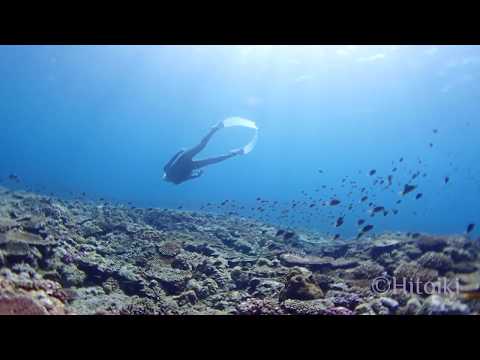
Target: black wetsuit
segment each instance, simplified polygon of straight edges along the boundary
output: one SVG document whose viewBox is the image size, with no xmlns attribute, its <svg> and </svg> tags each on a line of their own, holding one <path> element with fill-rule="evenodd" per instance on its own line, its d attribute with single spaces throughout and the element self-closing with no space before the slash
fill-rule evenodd
<svg viewBox="0 0 480 360">
<path fill-rule="evenodd" d="M 177 184 L 196 178 L 202 175 L 203 171 L 194 171 L 203 167 L 220 162 L 237 155 L 242 152 L 233 152 L 229 154 L 217 157 L 200 160 L 193 160 L 194 155 L 195 156 L 205 148 L 213 134 L 221 128 L 217 126 L 213 128 L 205 138 L 196 146 L 186 151 L 182 150 L 175 154 L 165 166 L 164 168 L 165 174 L 165 180 Z"/>
</svg>

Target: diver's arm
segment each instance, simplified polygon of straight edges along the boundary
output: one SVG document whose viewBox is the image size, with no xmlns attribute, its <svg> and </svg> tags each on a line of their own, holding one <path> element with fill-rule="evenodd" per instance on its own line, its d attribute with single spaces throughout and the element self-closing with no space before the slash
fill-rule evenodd
<svg viewBox="0 0 480 360">
<path fill-rule="evenodd" d="M 184 150 L 181 150 L 175 154 L 164 167 L 164 171 L 166 171 L 178 157 L 180 154 L 184 152 Z"/>
</svg>

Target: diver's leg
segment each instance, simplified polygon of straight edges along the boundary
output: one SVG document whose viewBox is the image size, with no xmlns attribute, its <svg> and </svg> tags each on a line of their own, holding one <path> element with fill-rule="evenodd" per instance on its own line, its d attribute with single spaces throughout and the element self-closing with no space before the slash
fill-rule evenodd
<svg viewBox="0 0 480 360">
<path fill-rule="evenodd" d="M 208 134 L 203 138 L 199 144 L 189 150 L 186 151 L 183 155 L 183 157 L 189 158 L 191 159 L 204 149 L 214 134 L 223 127 L 223 122 L 220 122 L 212 128 Z"/>
<path fill-rule="evenodd" d="M 221 162 L 237 155 L 239 154 L 232 152 L 230 154 L 212 158 L 205 159 L 201 160 L 193 161 L 194 169 L 198 169 L 203 167 Z"/>
</svg>

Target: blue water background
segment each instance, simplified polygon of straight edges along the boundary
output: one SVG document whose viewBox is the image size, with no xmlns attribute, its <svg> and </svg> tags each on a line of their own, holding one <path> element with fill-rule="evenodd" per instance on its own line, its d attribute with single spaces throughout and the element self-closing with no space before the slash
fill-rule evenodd
<svg viewBox="0 0 480 360">
<path fill-rule="evenodd" d="M 146 207 L 198 209 L 207 202 L 218 203 L 226 199 L 255 207 L 257 197 L 279 202 L 278 207 L 288 208 L 291 200 L 340 198 L 342 202 L 339 207 L 300 206 L 283 220 L 272 212 L 244 210 L 242 214 L 274 222 L 349 236 L 358 233 L 356 222 L 360 217 L 375 225 L 375 231 L 417 231 L 439 233 L 462 233 L 470 222 L 480 222 L 480 118 L 480 48 L 475 46 L 196 46 L 0 46 L 0 176 L 3 185 L 19 189 L 32 188 L 38 192 L 68 198 L 85 191 L 89 199 L 101 198 Z M 201 178 L 176 186 L 162 181 L 163 166 L 178 149 L 195 145 L 215 123 L 229 116 L 241 116 L 256 121 L 260 129 L 258 143 L 252 153 L 207 168 Z M 253 133 L 245 128 L 229 128 L 217 133 L 200 157 L 219 155 L 248 142 Z M 397 215 L 368 217 L 368 202 L 360 204 L 359 188 L 366 186 L 375 204 L 400 210 Z M 416 170 L 428 174 L 412 181 L 420 187 L 397 205 L 402 187 Z M 375 178 L 366 174 L 375 168 L 378 176 L 385 177 L 397 166 L 391 189 L 371 185 Z M 342 227 L 334 228 L 331 222 L 343 214 L 346 221 Z M 12 172 L 23 181 L 18 185 L 6 179 Z M 424 195 L 419 201 L 414 198 L 419 191 Z M 450 183 L 444 184 L 444 176 L 450 176 Z M 359 185 L 352 191 L 351 180 Z M 353 210 L 345 209 L 352 202 Z"/>
</svg>

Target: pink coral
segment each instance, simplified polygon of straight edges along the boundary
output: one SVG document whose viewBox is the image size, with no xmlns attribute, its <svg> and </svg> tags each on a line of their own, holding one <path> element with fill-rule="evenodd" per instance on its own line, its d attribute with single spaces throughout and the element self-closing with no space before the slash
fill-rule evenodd
<svg viewBox="0 0 480 360">
<path fill-rule="evenodd" d="M 0 315 L 48 315 L 47 311 L 40 305 L 30 297 L 23 295 L 16 295 L 12 296 L 0 296 Z"/>
</svg>

